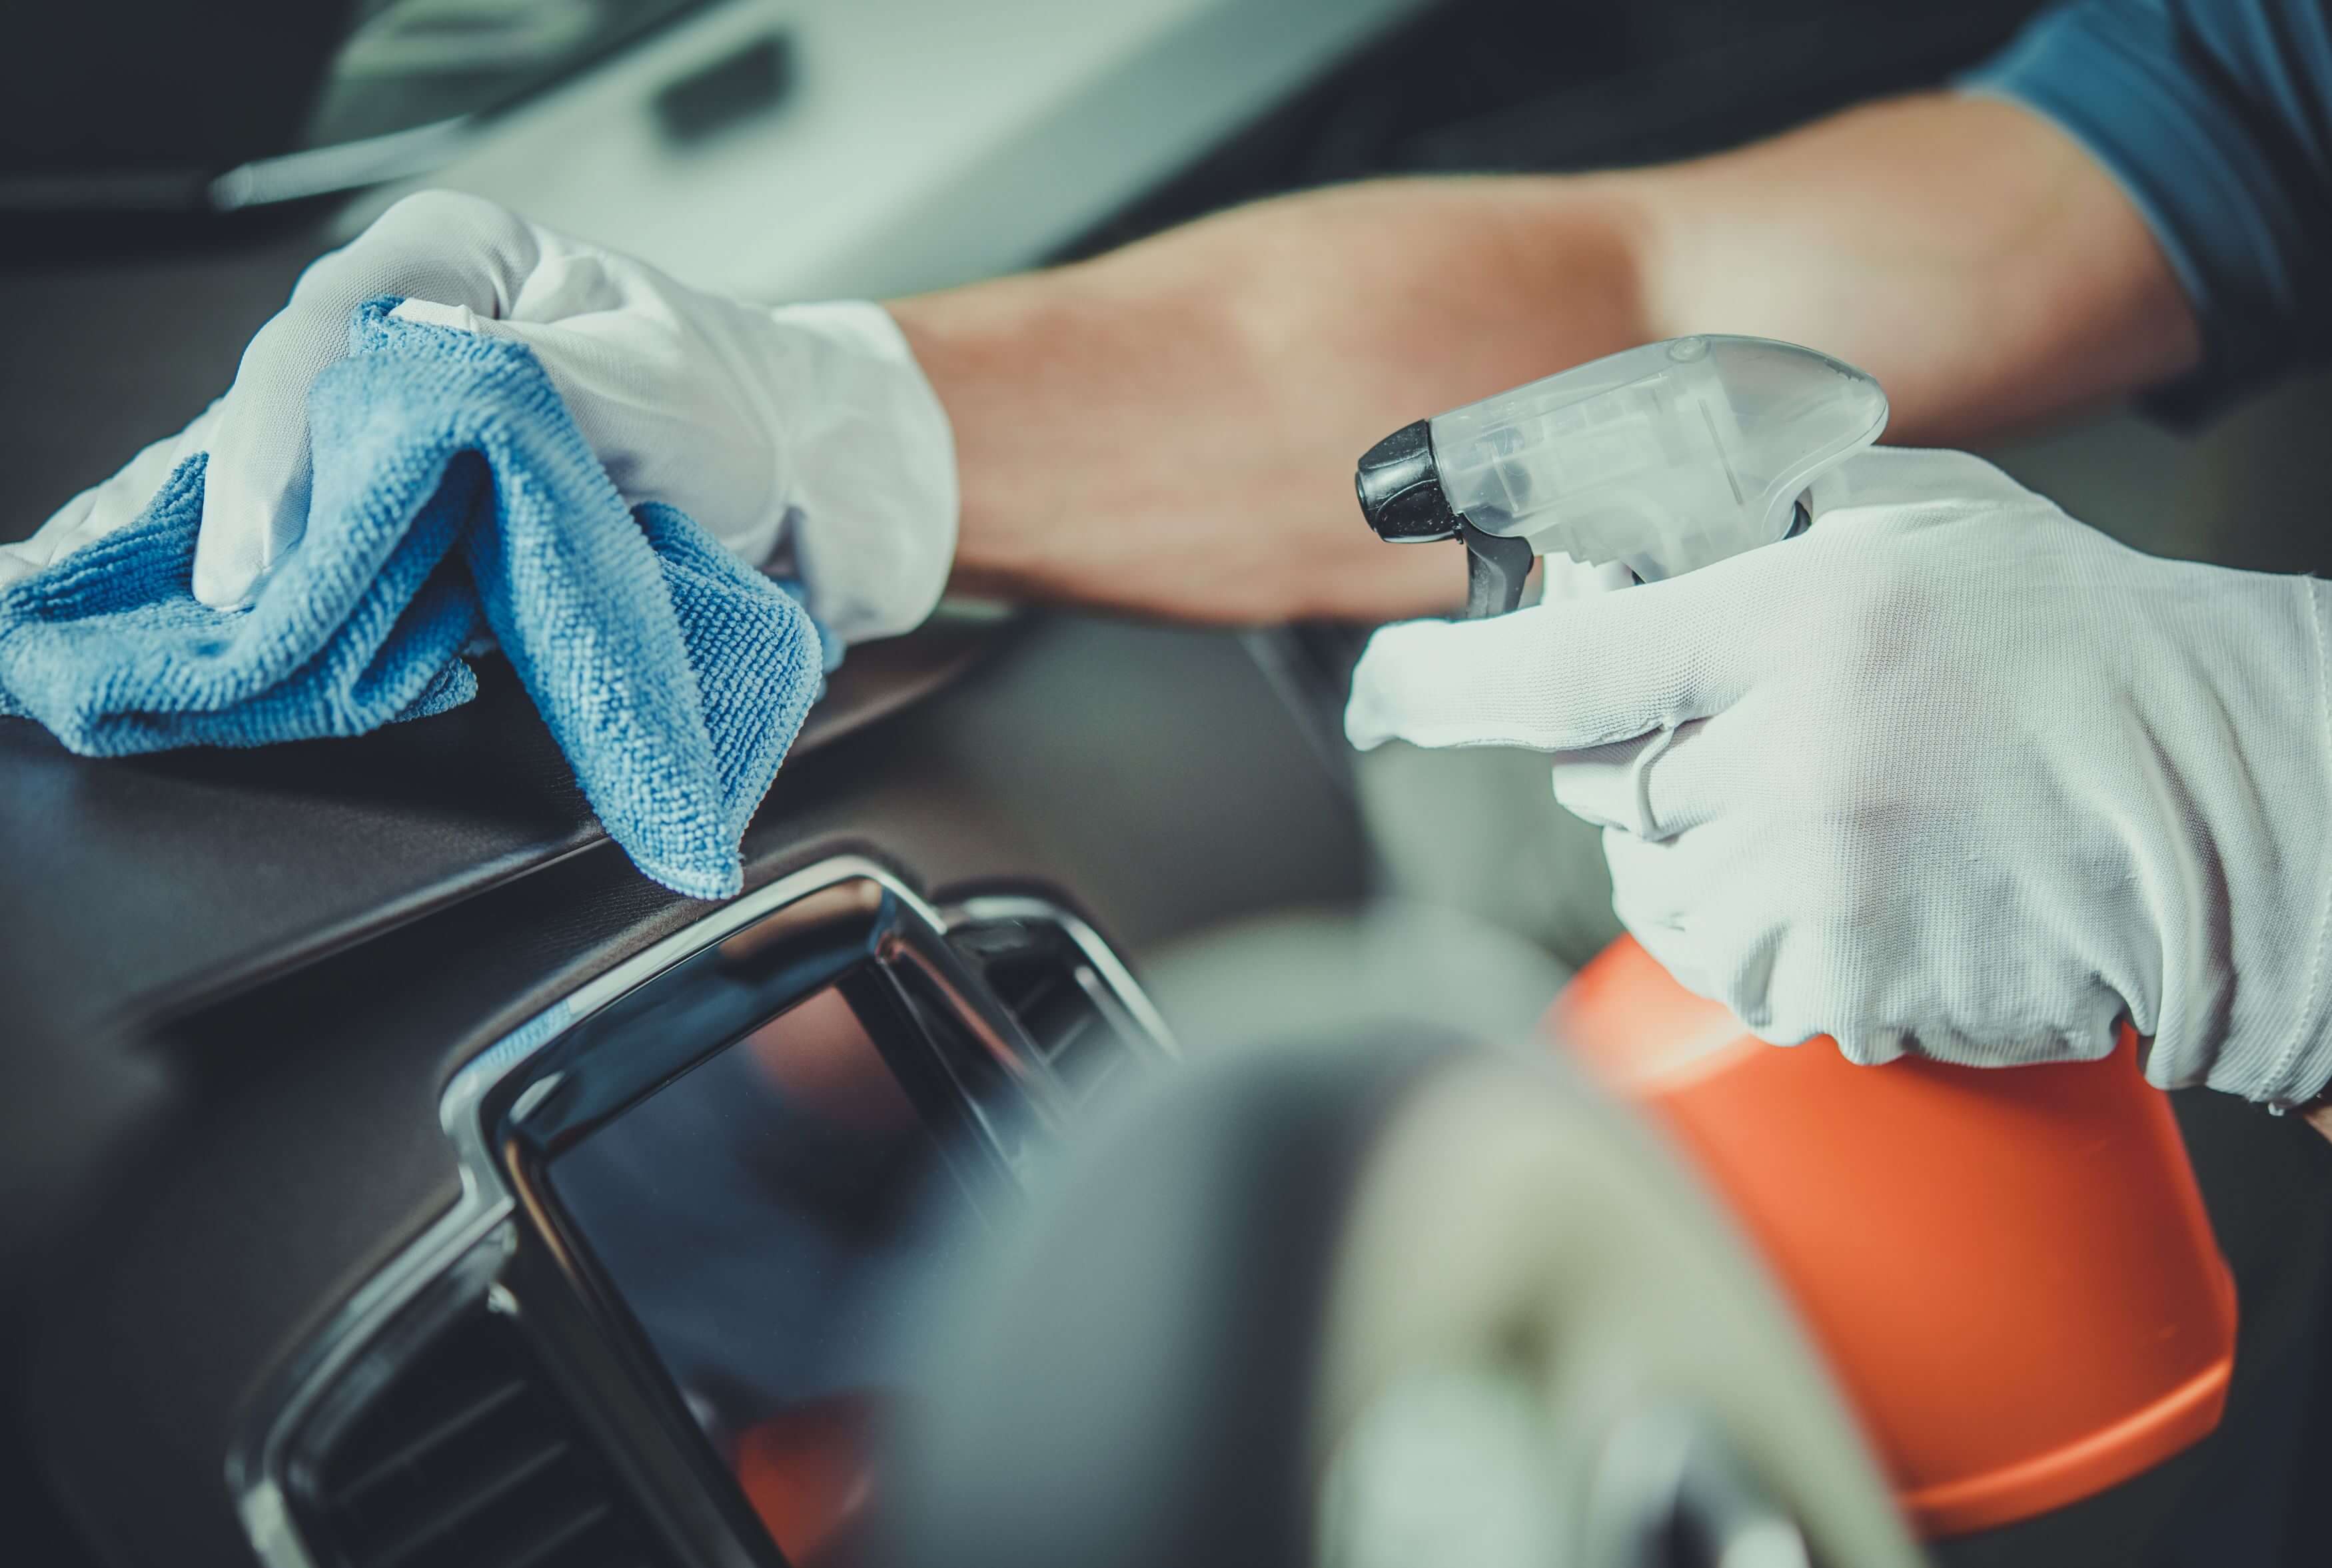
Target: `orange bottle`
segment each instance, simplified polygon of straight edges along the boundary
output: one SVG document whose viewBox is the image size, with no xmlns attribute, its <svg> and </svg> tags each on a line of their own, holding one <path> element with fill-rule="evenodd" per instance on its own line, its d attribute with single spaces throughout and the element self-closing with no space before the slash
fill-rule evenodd
<svg viewBox="0 0 2332 1568">
<path fill-rule="evenodd" d="M 1595 1074 L 1662 1122 L 1730 1207 L 1795 1300 L 1892 1473 L 1913 1525 L 1931 1536 L 1966 1533 L 2025 1518 L 2106 1489 L 2195 1442 L 2218 1423 L 2232 1366 L 2235 1296 L 2166 1098 L 2142 1079 L 2132 1034 L 2103 1062 L 1979 1070 L 1907 1060 L 1872 1069 L 1849 1064 L 1827 1038 L 1782 1050 L 1752 1037 L 1723 1007 L 1687 993 L 1633 941 L 1623 937 L 1581 971 L 1548 1015 L 1551 1031 Z"/>
</svg>

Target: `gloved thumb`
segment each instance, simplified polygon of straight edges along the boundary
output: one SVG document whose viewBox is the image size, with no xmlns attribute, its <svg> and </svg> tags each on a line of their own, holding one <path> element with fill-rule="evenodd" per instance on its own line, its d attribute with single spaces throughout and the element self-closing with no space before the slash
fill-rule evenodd
<svg viewBox="0 0 2332 1568">
<path fill-rule="evenodd" d="M 1744 556 L 1668 582 L 1542 604 L 1505 616 L 1479 622 L 1419 621 L 1385 627 L 1373 635 L 1356 669 L 1346 716 L 1347 737 L 1363 750 L 1396 738 L 1429 747 L 1501 745 L 1563 752 L 1604 745 L 1718 713 L 1737 699 L 1761 671 L 1763 640 L 1749 636 L 1744 605 L 1761 597 L 1752 584 L 1763 565 Z"/>
</svg>

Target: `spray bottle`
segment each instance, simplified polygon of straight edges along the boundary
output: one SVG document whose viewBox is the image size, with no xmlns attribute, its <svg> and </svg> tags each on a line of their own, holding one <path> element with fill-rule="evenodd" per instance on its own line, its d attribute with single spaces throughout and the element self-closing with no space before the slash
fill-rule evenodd
<svg viewBox="0 0 2332 1568">
<path fill-rule="evenodd" d="M 1923 1534 L 1942 1537 L 2006 1525 L 2100 1492 L 2196 1442 L 2218 1424 L 2232 1366 L 2234 1292 L 2166 1098 L 2146 1084 L 2129 1025 L 2116 1053 L 2100 1062 L 1980 1070 L 1907 1059 L 1879 1068 L 1852 1066 L 1826 1038 L 1783 1049 L 1756 1040 L 1722 1005 L 1691 995 L 1625 936 L 1582 969 L 1547 1015 L 1553 1039 L 1666 1127 L 1717 1191 L 1800 1307 L 1893 1474 L 1901 1505 Z M 1469 619 L 1515 611 L 1535 558 L 1558 553 L 1654 582 L 1782 541 L 1814 524 L 1808 489 L 1821 474 L 1877 441 L 1888 417 L 1886 396 L 1870 375 L 1813 350 L 1763 339 L 1706 335 L 1641 346 L 1401 428 L 1363 454 L 1354 481 L 1364 517 L 1388 542 L 1461 539 L 1469 555 Z"/>
</svg>

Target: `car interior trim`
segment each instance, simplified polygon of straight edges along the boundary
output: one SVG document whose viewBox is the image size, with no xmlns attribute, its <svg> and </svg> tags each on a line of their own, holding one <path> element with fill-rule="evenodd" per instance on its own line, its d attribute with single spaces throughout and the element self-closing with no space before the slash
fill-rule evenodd
<svg viewBox="0 0 2332 1568">
<path fill-rule="evenodd" d="M 302 1436 L 362 1390 L 393 1377 L 398 1359 L 427 1342 L 433 1324 L 483 1299 L 489 1307 L 521 1316 L 501 1278 L 528 1232 L 540 1240 L 602 1335 L 610 1327 L 602 1284 L 576 1255 L 529 1174 L 536 1145 L 568 1121 L 607 1120 L 650 1089 L 673 1062 L 627 1057 L 619 1077 L 648 1080 L 595 1086 L 581 1098 L 597 1111 L 575 1112 L 581 1071 L 540 1070 L 552 1044 L 578 1041 L 579 1068 L 594 1046 L 576 1031 L 627 996 L 707 952 L 746 962 L 838 920 L 865 921 L 867 953 L 913 988 L 924 988 L 1014 1086 L 1040 1126 L 1056 1126 L 1071 1107 L 1037 1050 L 949 944 L 966 929 L 1014 924 L 1048 928 L 1068 943 L 1094 980 L 1079 982 L 1118 1036 L 1163 1057 L 1176 1054 L 1170 1029 L 1116 950 L 1083 917 L 1052 898 L 1026 889 L 972 893 L 942 907 L 924 898 L 903 876 L 865 852 L 831 857 L 755 889 L 590 978 L 484 1048 L 451 1075 L 439 1099 L 439 1123 L 457 1158 L 461 1193 L 451 1208 L 346 1299 L 274 1382 L 228 1457 L 226 1480 L 249 1541 L 265 1568 L 320 1568 L 295 1500 Z M 1008 1177 L 1016 1172 L 1015 1142 L 972 1085 L 957 1080 L 952 1097 Z M 703 1060 L 728 1041 L 685 1041 L 674 1050 Z M 832 982 L 823 973 L 799 984 L 804 996 Z"/>
</svg>

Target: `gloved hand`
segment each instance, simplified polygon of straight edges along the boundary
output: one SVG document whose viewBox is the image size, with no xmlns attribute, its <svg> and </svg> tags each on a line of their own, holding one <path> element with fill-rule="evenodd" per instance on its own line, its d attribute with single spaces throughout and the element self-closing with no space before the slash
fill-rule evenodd
<svg viewBox="0 0 2332 1568">
<path fill-rule="evenodd" d="M 250 343 L 232 388 L 182 433 L 148 448 L 117 476 L 67 503 L 31 541 L 0 550 L 0 583 L 25 574 L 135 518 L 177 463 L 198 451 L 210 453 L 193 589 L 203 602 L 224 609 L 247 601 L 266 568 L 297 543 L 305 518 L 310 470 L 306 395 L 316 374 L 346 353 L 350 312 L 367 299 L 405 296 L 397 315 L 512 339 L 533 350 L 627 502 L 663 501 L 680 508 L 756 567 L 784 546 L 813 613 L 832 631 L 854 641 L 905 631 L 936 603 L 952 561 L 956 512 L 955 463 L 948 419 L 886 311 L 864 301 L 768 308 L 699 293 L 646 265 L 544 231 L 481 198 L 433 191 L 400 201 L 353 242 L 308 269 L 285 308 Z"/>
<path fill-rule="evenodd" d="M 2281 1104 L 2308 1100 L 2332 1077 L 2332 984 L 2326 974 L 2332 882 L 2332 727 L 2325 659 L 2332 607 L 2323 583 L 2159 560 L 2118 546 L 1974 457 L 1942 451 L 1870 451 L 1819 485 L 1811 532 L 1669 581 L 1549 603 L 1489 622 L 1408 622 L 1378 632 L 1357 670 L 1346 725 L 1354 744 L 1516 745 L 1553 752 L 1556 799 L 1602 828 L 1621 920 L 1683 984 L 1727 1004 L 1761 1037 L 1786 1044 L 1827 1032 L 1860 1062 L 1912 1053 L 1974 1065 L 2099 1057 L 2122 1014 L 2153 1040 L 2147 1073 L 2164 1087 L 2202 1083 Z"/>
</svg>

